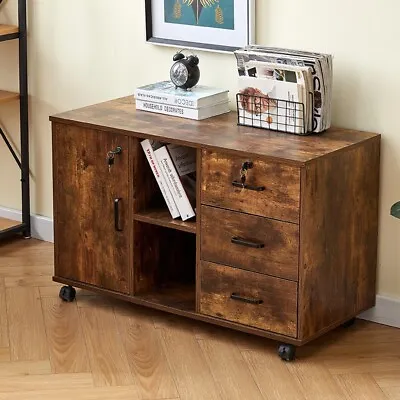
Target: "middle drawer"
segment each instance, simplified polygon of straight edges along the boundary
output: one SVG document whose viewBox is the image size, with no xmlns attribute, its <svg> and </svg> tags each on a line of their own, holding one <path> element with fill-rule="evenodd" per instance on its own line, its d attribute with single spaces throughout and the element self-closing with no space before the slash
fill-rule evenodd
<svg viewBox="0 0 400 400">
<path fill-rule="evenodd" d="M 273 220 L 267 218 L 206 206 L 201 206 L 201 259 L 274 276 L 295 281 L 298 281 L 299 226 L 295 224 Z"/>
</svg>

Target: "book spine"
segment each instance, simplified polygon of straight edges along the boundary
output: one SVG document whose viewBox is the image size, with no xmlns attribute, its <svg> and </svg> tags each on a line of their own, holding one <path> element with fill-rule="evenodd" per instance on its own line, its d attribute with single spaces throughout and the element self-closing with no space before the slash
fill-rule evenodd
<svg viewBox="0 0 400 400">
<path fill-rule="evenodd" d="M 177 106 L 195 109 L 199 108 L 200 106 L 198 99 L 192 99 L 185 97 L 177 95 L 170 94 L 166 94 L 154 92 L 149 92 L 145 90 L 139 89 L 135 89 L 135 97 L 136 101 L 142 101 L 158 103 L 173 106 Z"/>
<path fill-rule="evenodd" d="M 166 115 L 175 116 L 196 120 L 199 120 L 199 111 L 197 110 L 183 107 L 173 106 L 170 105 L 157 103 L 149 101 L 136 100 L 136 109 L 141 110 L 153 112 Z"/>
<path fill-rule="evenodd" d="M 166 203 L 170 213 L 173 219 L 178 218 L 180 215 L 179 211 L 171 193 L 169 190 L 164 177 L 160 170 L 160 168 L 154 153 L 154 151 L 149 140 L 147 139 L 143 141 L 142 140 L 141 145 L 149 164 L 160 189 Z"/>
<path fill-rule="evenodd" d="M 172 193 L 176 204 L 180 213 L 181 217 L 183 221 L 187 220 L 195 216 L 195 213 L 187 195 L 177 172 L 167 149 L 165 145 L 154 152 L 158 162 L 164 169 L 166 175 L 169 181 L 169 185 L 172 189 Z"/>
</svg>

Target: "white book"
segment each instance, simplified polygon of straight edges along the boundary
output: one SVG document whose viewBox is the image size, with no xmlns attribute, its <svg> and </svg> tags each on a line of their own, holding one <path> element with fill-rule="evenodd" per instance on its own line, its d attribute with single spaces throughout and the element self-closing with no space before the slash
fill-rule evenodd
<svg viewBox="0 0 400 400">
<path fill-rule="evenodd" d="M 166 146 L 162 146 L 154 152 L 156 158 L 159 164 L 160 165 L 169 181 L 168 186 L 170 188 L 182 219 L 184 221 L 190 219 L 196 215 L 183 186 L 180 178 L 174 165 Z"/>
<path fill-rule="evenodd" d="M 221 103 L 210 107 L 206 107 L 197 109 L 187 108 L 188 107 L 172 106 L 167 104 L 163 104 L 150 101 L 136 100 L 136 109 L 139 110 L 152 112 L 172 116 L 176 116 L 189 119 L 196 120 L 201 120 L 212 117 L 218 115 L 230 112 L 229 102 Z"/>
<path fill-rule="evenodd" d="M 144 139 L 141 143 L 144 152 L 152 171 L 166 203 L 172 218 L 174 219 L 179 217 L 180 215 L 179 211 L 171 193 L 167 185 L 166 179 L 163 175 L 154 152 L 154 149 L 157 148 L 157 143 L 148 139 Z"/>
<path fill-rule="evenodd" d="M 198 108 L 208 107 L 220 103 L 228 101 L 228 96 L 229 90 L 225 89 L 201 85 L 197 85 L 189 90 L 180 89 L 175 87 L 171 81 L 162 81 L 136 88 L 135 93 L 135 97 L 137 100 L 150 101 L 158 103 L 197 109 Z"/>
</svg>

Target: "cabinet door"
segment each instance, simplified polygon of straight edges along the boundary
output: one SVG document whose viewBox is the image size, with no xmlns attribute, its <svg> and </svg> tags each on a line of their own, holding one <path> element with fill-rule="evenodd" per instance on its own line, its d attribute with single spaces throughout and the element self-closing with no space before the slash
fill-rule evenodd
<svg viewBox="0 0 400 400">
<path fill-rule="evenodd" d="M 122 135 L 60 124 L 53 124 L 54 217 L 55 229 L 55 275 L 60 277 L 93 285 L 118 292 L 130 293 L 129 242 L 130 227 L 128 213 L 129 206 L 128 197 L 129 168 L 128 159 L 128 137 Z M 119 145 L 123 151 L 115 157 L 114 163 L 109 170 L 106 156 L 108 151 L 113 150 Z"/>
</svg>

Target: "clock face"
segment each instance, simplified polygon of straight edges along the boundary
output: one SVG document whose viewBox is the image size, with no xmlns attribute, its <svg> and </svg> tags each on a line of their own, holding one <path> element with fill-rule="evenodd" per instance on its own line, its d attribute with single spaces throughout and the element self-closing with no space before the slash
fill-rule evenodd
<svg viewBox="0 0 400 400">
<path fill-rule="evenodd" d="M 171 68 L 170 75 L 172 82 L 178 87 L 183 85 L 187 82 L 189 75 L 187 67 L 182 63 L 180 62 L 176 62 Z"/>
</svg>

